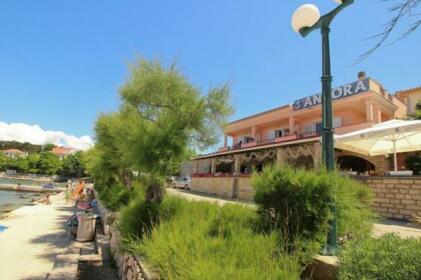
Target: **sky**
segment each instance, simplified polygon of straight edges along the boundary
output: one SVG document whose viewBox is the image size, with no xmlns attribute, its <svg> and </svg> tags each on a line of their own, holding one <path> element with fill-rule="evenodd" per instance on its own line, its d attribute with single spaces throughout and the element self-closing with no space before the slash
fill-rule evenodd
<svg viewBox="0 0 421 280">
<path fill-rule="evenodd" d="M 194 84 L 206 91 L 211 86 L 216 86 L 228 81 L 232 83 L 232 102 L 236 110 L 231 120 L 293 102 L 294 100 L 320 91 L 321 53 L 320 34 L 315 33 L 303 39 L 291 29 L 291 16 L 296 8 L 302 4 L 312 2 L 320 8 L 322 14 L 334 8 L 336 4 L 333 0 L 300 1 L 296 0 L 214 0 L 210 1 L 184 0 L 173 1 L 153 0 L 76 0 L 68 1 L 46 0 L 1 0 L 0 8 L 0 122 L 11 131 L 4 133 L 12 137 L 16 134 L 11 123 L 18 123 L 33 128 L 39 127 L 47 135 L 49 131 L 65 132 L 65 137 L 75 137 L 86 142 L 88 136 L 93 137 L 94 122 L 100 112 L 111 112 L 119 106 L 118 90 L 127 77 L 127 65 L 137 57 L 158 58 L 166 63 L 177 61 L 178 65 Z M 338 15 L 331 27 L 331 51 L 334 85 L 338 86 L 355 80 L 359 71 L 364 70 L 371 77 L 380 82 L 392 93 L 398 90 L 421 85 L 421 56 L 419 52 L 421 40 L 421 30 L 402 41 L 379 50 L 360 64 L 353 65 L 355 60 L 376 42 L 366 39 L 381 31 L 381 25 L 390 19 L 391 15 L 387 9 L 390 4 L 375 0 L 356 0 L 354 4 Z M 412 22 L 406 19 L 394 37 Z"/>
</svg>

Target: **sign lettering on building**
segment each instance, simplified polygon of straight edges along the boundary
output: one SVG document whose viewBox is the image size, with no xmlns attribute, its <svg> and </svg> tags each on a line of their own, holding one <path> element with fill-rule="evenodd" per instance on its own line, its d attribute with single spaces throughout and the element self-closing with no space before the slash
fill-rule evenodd
<svg viewBox="0 0 421 280">
<path fill-rule="evenodd" d="M 361 80 L 348 84 L 339 87 L 332 90 L 332 100 L 337 100 L 349 96 L 355 95 L 369 90 L 369 78 Z M 321 96 L 320 93 L 314 95 L 299 99 L 294 102 L 293 106 L 295 110 L 299 110 L 311 107 L 322 103 Z"/>
</svg>

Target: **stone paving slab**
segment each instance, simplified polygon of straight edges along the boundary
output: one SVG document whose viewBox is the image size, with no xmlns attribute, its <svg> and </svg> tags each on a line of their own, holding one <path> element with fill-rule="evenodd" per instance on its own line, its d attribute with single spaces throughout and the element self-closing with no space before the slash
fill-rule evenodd
<svg viewBox="0 0 421 280">
<path fill-rule="evenodd" d="M 72 207 L 64 205 L 64 198 L 62 194 L 50 197 L 53 205 L 45 205 L 25 206 L 13 211 L 5 218 L 0 220 L 0 224 L 8 226 L 8 229 L 0 234 L 0 279 L 14 280 L 45 279 L 52 269 L 58 255 L 64 255 L 68 252 L 69 238 L 66 232 L 65 222 L 72 213 Z"/>
</svg>

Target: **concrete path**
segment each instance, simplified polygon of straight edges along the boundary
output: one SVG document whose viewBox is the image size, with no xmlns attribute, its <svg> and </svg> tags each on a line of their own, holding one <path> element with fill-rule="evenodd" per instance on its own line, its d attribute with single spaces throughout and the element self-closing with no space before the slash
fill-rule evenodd
<svg viewBox="0 0 421 280">
<path fill-rule="evenodd" d="M 398 221 L 386 220 L 381 220 L 374 224 L 372 233 L 373 237 L 379 237 L 387 233 L 395 233 L 399 235 L 404 238 L 412 237 L 421 238 L 421 225 L 410 223 Z M 257 206 L 251 203 L 246 203 L 209 196 L 204 194 L 192 193 L 188 191 L 176 189 L 167 188 L 166 192 L 171 195 L 182 197 L 189 200 L 196 201 L 204 201 L 221 205 L 229 204 L 230 203 L 235 204 L 239 204 L 250 207 L 254 208 Z"/>
<path fill-rule="evenodd" d="M 46 279 L 52 269 L 57 256 L 68 253 L 69 239 L 66 232 L 65 222 L 72 213 L 72 207 L 64 205 L 63 193 L 58 195 L 49 197 L 52 201 L 52 205 L 46 205 L 26 206 L 18 209 L 12 212 L 4 219 L 0 220 L 0 224 L 8 226 L 8 229 L 0 234 L 0 279 L 15 280 L 29 280 Z"/>
</svg>

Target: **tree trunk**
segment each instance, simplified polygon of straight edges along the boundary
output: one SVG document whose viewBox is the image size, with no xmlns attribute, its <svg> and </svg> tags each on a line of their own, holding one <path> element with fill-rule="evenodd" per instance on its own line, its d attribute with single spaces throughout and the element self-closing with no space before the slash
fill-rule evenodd
<svg viewBox="0 0 421 280">
<path fill-rule="evenodd" d="M 158 179 L 154 178 L 150 178 L 150 180 L 147 187 L 145 197 L 145 201 L 149 203 L 161 203 L 163 199 L 164 194 L 163 191 L 163 187 L 162 182 Z"/>
</svg>

